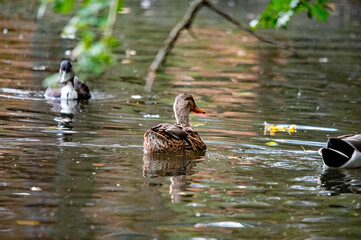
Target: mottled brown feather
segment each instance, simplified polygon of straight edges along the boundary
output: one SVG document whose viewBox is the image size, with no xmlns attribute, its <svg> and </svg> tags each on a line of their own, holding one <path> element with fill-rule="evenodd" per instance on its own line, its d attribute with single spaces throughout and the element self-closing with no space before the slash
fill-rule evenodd
<svg viewBox="0 0 361 240">
<path fill-rule="evenodd" d="M 205 151 L 207 147 L 200 136 L 199 136 L 198 132 L 194 130 L 190 127 L 183 127 L 178 124 L 172 125 L 174 124 L 163 123 L 165 124 L 160 124 L 150 129 L 145 133 L 144 138 L 144 149 L 145 153 L 185 153 L 189 151 Z M 185 137 L 183 136 L 179 137 L 169 133 L 170 132 L 174 133 L 174 128 L 179 128 L 185 133 Z"/>
</svg>

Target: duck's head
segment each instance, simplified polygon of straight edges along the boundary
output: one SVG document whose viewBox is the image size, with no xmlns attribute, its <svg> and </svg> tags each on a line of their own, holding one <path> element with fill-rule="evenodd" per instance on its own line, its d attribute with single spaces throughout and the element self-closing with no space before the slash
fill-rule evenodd
<svg viewBox="0 0 361 240">
<path fill-rule="evenodd" d="M 65 82 L 70 81 L 74 79 L 75 73 L 73 69 L 72 64 L 67 60 L 65 60 L 61 62 L 59 72 L 59 78 L 60 83 L 67 83 Z"/>
<path fill-rule="evenodd" d="M 182 93 L 177 96 L 174 103 L 173 107 L 176 119 L 178 124 L 189 125 L 189 115 L 192 111 L 193 112 L 197 114 L 202 114 L 207 113 L 203 110 L 198 108 L 196 104 L 192 95 L 187 93 Z"/>
</svg>

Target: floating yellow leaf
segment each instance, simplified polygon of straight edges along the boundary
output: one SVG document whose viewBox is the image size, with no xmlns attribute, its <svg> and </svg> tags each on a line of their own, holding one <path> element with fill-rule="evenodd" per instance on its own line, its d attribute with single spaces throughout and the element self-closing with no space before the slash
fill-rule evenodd
<svg viewBox="0 0 361 240">
<path fill-rule="evenodd" d="M 269 124 L 266 122 L 264 122 L 264 134 L 267 135 L 267 134 L 271 135 L 275 135 L 276 132 L 286 132 L 290 134 L 294 132 L 296 132 L 296 128 L 297 128 L 295 124 L 289 125 L 279 125 Z"/>
<path fill-rule="evenodd" d="M 277 146 L 279 144 L 275 142 L 268 142 L 267 145 L 270 146 Z"/>
<path fill-rule="evenodd" d="M 17 220 L 17 224 L 22 225 L 29 225 L 33 226 L 35 225 L 39 225 L 40 223 L 39 221 L 25 220 Z"/>
<path fill-rule="evenodd" d="M 60 129 L 56 126 L 50 126 L 48 127 L 39 127 L 42 129 Z"/>
<path fill-rule="evenodd" d="M 91 165 L 96 166 L 98 167 L 99 166 L 104 166 L 104 164 L 100 163 L 94 163 Z"/>
</svg>

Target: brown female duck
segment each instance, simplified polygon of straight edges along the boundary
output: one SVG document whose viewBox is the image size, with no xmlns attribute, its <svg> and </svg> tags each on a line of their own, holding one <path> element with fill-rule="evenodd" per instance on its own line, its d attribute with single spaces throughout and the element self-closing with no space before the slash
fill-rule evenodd
<svg viewBox="0 0 361 240">
<path fill-rule="evenodd" d="M 199 109 L 196 105 L 192 95 L 187 93 L 177 95 L 173 107 L 177 124 L 164 123 L 153 127 L 146 132 L 144 136 L 144 151 L 146 154 L 157 153 L 176 153 L 199 152 L 205 151 L 207 147 L 198 133 L 191 126 L 189 122 L 189 115 L 192 111 L 197 114 L 205 114 L 204 110 Z"/>
</svg>

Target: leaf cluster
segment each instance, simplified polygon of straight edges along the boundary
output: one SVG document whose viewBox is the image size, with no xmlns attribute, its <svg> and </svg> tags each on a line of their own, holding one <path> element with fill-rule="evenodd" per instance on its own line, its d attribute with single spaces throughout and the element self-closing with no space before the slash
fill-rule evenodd
<svg viewBox="0 0 361 240">
<path fill-rule="evenodd" d="M 115 62 L 115 58 L 112 52 L 114 48 L 120 44 L 111 33 L 113 32 L 108 30 L 114 28 L 115 21 L 110 20 L 112 14 L 114 18 L 117 11 L 122 8 L 123 0 L 85 0 L 81 1 L 73 0 L 43 0 L 47 3 L 51 3 L 54 12 L 64 14 L 75 14 L 69 21 L 67 25 L 63 28 L 62 35 L 63 38 L 76 40 L 76 45 L 71 54 L 71 58 L 76 61 L 75 67 L 82 80 L 86 80 L 87 76 L 91 74 L 101 74 L 107 67 Z M 44 84 L 48 86 L 51 81 L 45 79 Z M 50 79 L 55 79 L 52 75 Z"/>
<path fill-rule="evenodd" d="M 250 26 L 252 29 L 256 29 L 260 26 L 263 28 L 286 28 L 291 18 L 295 15 L 300 12 L 307 12 L 308 18 L 316 18 L 317 20 L 326 21 L 329 15 L 330 7 L 326 4 L 331 0 L 271 0 L 262 13 L 258 15 L 256 19 L 255 19 L 250 22 Z"/>
</svg>

